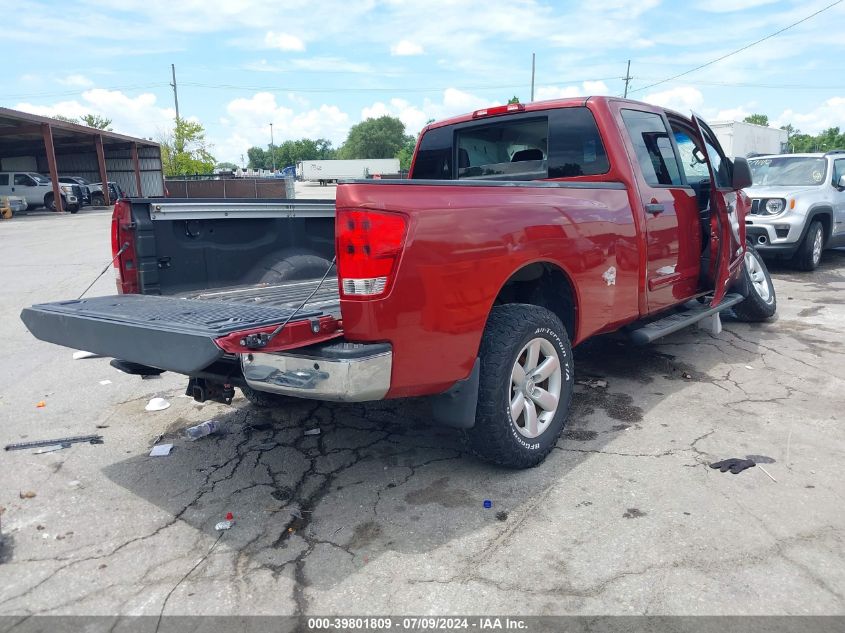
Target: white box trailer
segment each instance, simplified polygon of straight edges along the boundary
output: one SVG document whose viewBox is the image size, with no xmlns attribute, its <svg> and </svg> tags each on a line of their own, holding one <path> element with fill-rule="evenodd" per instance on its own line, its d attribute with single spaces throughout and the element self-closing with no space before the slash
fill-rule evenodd
<svg viewBox="0 0 845 633">
<path fill-rule="evenodd" d="M 709 124 L 716 135 L 727 156 L 732 157 L 738 156 L 746 157 L 750 154 L 779 154 L 787 150 L 788 134 L 785 130 L 737 121 L 716 121 Z"/>
<path fill-rule="evenodd" d="M 303 181 L 324 184 L 340 180 L 361 179 L 376 175 L 398 174 L 400 170 L 399 159 L 394 158 L 390 159 L 365 159 L 343 160 L 317 160 L 303 161 L 297 164 L 296 169 L 297 178 Z"/>
</svg>

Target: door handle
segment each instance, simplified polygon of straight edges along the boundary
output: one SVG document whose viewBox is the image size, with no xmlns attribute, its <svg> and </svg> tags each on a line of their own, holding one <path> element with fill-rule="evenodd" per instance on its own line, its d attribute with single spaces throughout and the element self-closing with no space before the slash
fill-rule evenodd
<svg viewBox="0 0 845 633">
<path fill-rule="evenodd" d="M 662 213 L 665 209 L 663 203 L 651 203 L 645 205 L 646 212 L 652 214 L 656 215 Z"/>
</svg>

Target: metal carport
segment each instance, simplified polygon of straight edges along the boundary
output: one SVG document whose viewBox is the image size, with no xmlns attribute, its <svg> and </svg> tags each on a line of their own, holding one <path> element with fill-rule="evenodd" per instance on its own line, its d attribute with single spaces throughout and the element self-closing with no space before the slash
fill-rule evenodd
<svg viewBox="0 0 845 633">
<path fill-rule="evenodd" d="M 110 204 L 107 182 L 116 182 L 131 196 L 159 196 L 164 194 L 160 146 L 156 142 L 0 107 L 0 171 L 35 171 L 50 175 L 58 212 L 63 210 L 58 178 L 64 176 L 80 176 L 92 182 L 102 182 L 106 204 Z"/>
</svg>

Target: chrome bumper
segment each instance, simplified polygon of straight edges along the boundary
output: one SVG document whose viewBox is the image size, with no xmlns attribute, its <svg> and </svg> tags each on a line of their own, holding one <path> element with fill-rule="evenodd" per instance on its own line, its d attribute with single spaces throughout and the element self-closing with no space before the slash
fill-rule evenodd
<svg viewBox="0 0 845 633">
<path fill-rule="evenodd" d="M 297 397 L 319 400 L 357 402 L 383 399 L 389 389 L 392 364 L 392 350 L 388 344 L 374 344 L 330 343 L 301 349 L 294 352 L 272 353 L 257 353 L 241 355 L 242 370 L 246 383 L 255 390 Z"/>
</svg>

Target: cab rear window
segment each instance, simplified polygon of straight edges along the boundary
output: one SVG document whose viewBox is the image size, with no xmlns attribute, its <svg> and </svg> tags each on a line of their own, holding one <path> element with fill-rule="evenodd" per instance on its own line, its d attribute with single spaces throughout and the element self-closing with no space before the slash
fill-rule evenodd
<svg viewBox="0 0 845 633">
<path fill-rule="evenodd" d="M 594 118 L 586 107 L 571 107 L 537 113 L 528 113 L 434 129 L 423 135 L 413 172 L 413 179 L 428 179 L 533 180 L 598 175 L 609 171 L 609 161 Z"/>
</svg>

